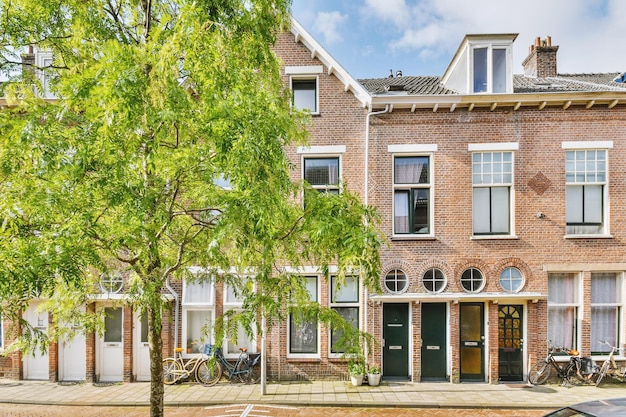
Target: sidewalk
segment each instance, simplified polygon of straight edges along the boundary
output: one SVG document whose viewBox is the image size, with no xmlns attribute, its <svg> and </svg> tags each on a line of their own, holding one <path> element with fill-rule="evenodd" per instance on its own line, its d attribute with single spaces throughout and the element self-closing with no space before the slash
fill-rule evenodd
<svg viewBox="0 0 626 417">
<path fill-rule="evenodd" d="M 165 406 L 203 406 L 233 404 L 274 404 L 308 406 L 373 407 L 481 408 L 526 408 L 551 409 L 574 403 L 603 398 L 626 397 L 626 385 L 603 384 L 601 388 L 590 386 L 563 387 L 556 385 L 531 386 L 524 384 L 504 384 L 494 385 L 479 383 L 452 384 L 448 383 L 383 382 L 379 387 L 362 386 L 353 388 L 348 381 L 314 381 L 310 382 L 275 382 L 267 384 L 267 394 L 262 396 L 259 385 L 250 385 L 222 382 L 212 387 L 204 387 L 194 382 L 165 387 Z M 149 383 L 123 383 L 107 385 L 96 385 L 89 383 L 70 385 L 40 381 L 17 381 L 0 379 L 0 403 L 29 404 L 123 406 L 149 406 Z"/>
</svg>

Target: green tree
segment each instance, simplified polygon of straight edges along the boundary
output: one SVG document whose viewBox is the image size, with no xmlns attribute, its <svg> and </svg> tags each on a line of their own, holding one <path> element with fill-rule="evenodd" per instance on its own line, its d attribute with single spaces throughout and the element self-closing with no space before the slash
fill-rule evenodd
<svg viewBox="0 0 626 417">
<path fill-rule="evenodd" d="M 378 278 L 379 262 L 375 215 L 348 191 L 337 196 L 308 193 L 305 207 L 298 201 L 304 185 L 292 182 L 285 146 L 306 141 L 306 115 L 290 110 L 290 95 L 280 81 L 280 62 L 271 49 L 277 33 L 289 25 L 289 0 L 100 0 L 86 1 L 14 0 L 0 2 L 0 70 L 13 77 L 16 69 L 25 69 L 3 88 L 9 106 L 0 113 L 0 219 L 0 299 L 4 316 L 16 318 L 34 296 L 52 300 L 56 319 L 76 318 L 74 307 L 86 302 L 96 275 L 115 265 L 123 265 L 132 277 L 128 301 L 148 317 L 151 372 L 151 416 L 163 415 L 162 313 L 168 306 L 163 296 L 167 279 L 180 279 L 189 265 L 254 272 L 257 292 L 240 285 L 248 312 L 237 319 L 249 331 L 261 318 L 271 323 L 285 313 L 288 302 L 306 303 L 302 281 L 284 272 L 279 265 L 339 265 L 339 277 L 356 273 L 370 287 Z M 28 47 L 51 52 L 52 62 L 41 66 L 22 62 L 21 55 Z M 324 321 L 340 323 L 339 319 L 323 309 L 312 311 Z M 21 341 L 39 340 L 45 348 L 46 336 L 27 331 Z M 98 320 L 85 316 L 86 331 L 98 329 Z M 41 92 L 49 90 L 57 99 L 43 100 Z M 222 179 L 230 181 L 228 189 L 219 185 Z M 41 84 L 42 73 L 49 84 Z"/>
</svg>

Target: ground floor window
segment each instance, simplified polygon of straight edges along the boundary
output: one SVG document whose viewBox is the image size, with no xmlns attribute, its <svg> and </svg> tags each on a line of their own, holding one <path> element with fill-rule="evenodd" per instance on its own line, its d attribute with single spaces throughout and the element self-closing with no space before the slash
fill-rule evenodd
<svg viewBox="0 0 626 417">
<path fill-rule="evenodd" d="M 577 337 L 578 331 L 578 317 L 579 303 L 578 274 L 574 273 L 552 273 L 548 275 L 548 338 L 554 346 L 558 346 L 565 347 L 569 349 L 578 349 Z"/>
<path fill-rule="evenodd" d="M 352 276 L 345 277 L 345 281 L 341 282 L 337 276 L 331 276 L 330 291 L 331 296 L 330 303 L 330 307 L 334 310 L 355 328 L 359 329 L 359 316 L 360 312 L 359 301 L 359 282 L 358 277 Z M 339 355 L 345 352 L 345 349 L 339 346 L 338 342 L 343 336 L 341 329 L 331 329 L 330 340 L 330 353 Z"/>
<path fill-rule="evenodd" d="M 621 278 L 619 274 L 611 272 L 604 272 L 600 273 L 591 273 L 591 350 L 592 354 L 607 354 L 611 351 L 609 347 L 600 341 L 606 341 L 612 346 L 620 346 L 619 334 L 620 320 L 622 308 L 621 303 L 621 295 L 622 291 Z"/>
<path fill-rule="evenodd" d="M 307 318 L 304 313 L 294 310 L 289 317 L 289 344 L 288 351 L 290 357 L 315 357 L 319 356 L 319 347 L 318 338 L 319 332 L 318 321 L 313 318 Z M 316 276 L 306 276 L 304 279 L 310 302 L 316 303 L 319 302 L 319 278 Z"/>
<path fill-rule="evenodd" d="M 210 277 L 204 276 L 193 276 L 183 281 L 182 314 L 182 339 L 184 344 L 183 351 L 187 354 L 193 354 L 201 352 L 203 344 L 212 342 L 211 337 L 215 311 L 214 290 L 214 282 Z"/>
<path fill-rule="evenodd" d="M 227 337 L 224 344 L 225 348 L 225 356 L 230 357 L 237 357 L 240 353 L 239 348 L 246 348 L 249 352 L 253 353 L 257 351 L 256 346 L 256 337 L 255 333 L 249 334 L 246 332 L 243 325 L 238 324 L 236 338 L 231 337 Z M 234 315 L 243 312 L 243 302 L 245 297 L 240 289 L 236 289 L 232 284 L 224 283 L 224 314 L 231 310 Z M 241 282 L 242 287 L 253 283 L 248 278 L 244 278 Z M 254 323 L 251 323 L 252 330 L 255 328 Z"/>
</svg>

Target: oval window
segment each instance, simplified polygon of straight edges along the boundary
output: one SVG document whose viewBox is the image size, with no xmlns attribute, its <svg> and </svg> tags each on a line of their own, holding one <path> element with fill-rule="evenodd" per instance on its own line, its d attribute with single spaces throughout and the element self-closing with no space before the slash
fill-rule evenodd
<svg viewBox="0 0 626 417">
<path fill-rule="evenodd" d="M 435 268 L 431 268 L 425 272 L 422 281 L 423 286 L 425 290 L 431 293 L 437 293 L 443 291 L 446 285 L 446 279 L 444 273 L 439 269 Z"/>
<path fill-rule="evenodd" d="M 388 291 L 392 293 L 400 293 L 406 290 L 408 286 L 408 280 L 406 275 L 402 270 L 396 269 L 389 272 L 385 277 L 385 286 Z"/>
<path fill-rule="evenodd" d="M 464 271 L 461 277 L 461 285 L 466 292 L 474 293 L 481 291 L 485 283 L 483 275 L 479 270 L 474 268 L 471 268 Z"/>
<path fill-rule="evenodd" d="M 524 279 L 522 274 L 520 270 L 514 267 L 509 267 L 504 269 L 500 275 L 500 285 L 504 291 L 509 292 L 517 292 L 523 287 L 524 283 Z"/>
<path fill-rule="evenodd" d="M 112 294 L 119 293 L 123 286 L 123 277 L 119 271 L 112 271 L 101 274 L 99 284 L 100 288 L 103 293 L 108 293 Z"/>
</svg>

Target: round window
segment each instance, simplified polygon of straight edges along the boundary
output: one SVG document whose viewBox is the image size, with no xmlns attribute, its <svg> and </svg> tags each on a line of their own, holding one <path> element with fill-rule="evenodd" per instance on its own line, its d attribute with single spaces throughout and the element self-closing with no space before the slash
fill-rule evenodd
<svg viewBox="0 0 626 417">
<path fill-rule="evenodd" d="M 385 286 L 388 291 L 392 293 L 400 293 L 406 290 L 408 286 L 408 280 L 406 274 L 400 270 L 396 269 L 389 272 L 385 277 Z"/>
<path fill-rule="evenodd" d="M 109 272 L 103 273 L 100 277 L 99 285 L 102 292 L 105 293 L 111 293 L 115 294 L 120 292 L 123 286 L 123 277 L 119 271 L 113 271 Z"/>
<path fill-rule="evenodd" d="M 436 293 L 443 291 L 446 285 L 446 281 L 444 273 L 440 270 L 436 268 L 431 268 L 425 272 L 422 281 L 423 286 L 427 292 Z"/>
<path fill-rule="evenodd" d="M 500 275 L 500 285 L 504 291 L 509 292 L 518 292 L 522 288 L 524 284 L 524 280 L 522 274 L 520 270 L 514 267 L 509 267 L 504 269 Z"/>
<path fill-rule="evenodd" d="M 473 293 L 481 291 L 484 285 L 484 279 L 483 275 L 479 270 L 474 268 L 471 268 L 464 271 L 461 277 L 461 285 L 466 292 Z"/>
</svg>

